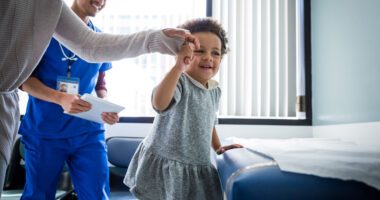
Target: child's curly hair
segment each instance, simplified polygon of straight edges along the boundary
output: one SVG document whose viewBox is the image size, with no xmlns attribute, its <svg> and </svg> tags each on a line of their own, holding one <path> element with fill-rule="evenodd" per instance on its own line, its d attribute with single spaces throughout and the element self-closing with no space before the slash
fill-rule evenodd
<svg viewBox="0 0 380 200">
<path fill-rule="evenodd" d="M 213 33 L 219 37 L 221 41 L 222 45 L 221 52 L 222 55 L 226 54 L 228 50 L 227 43 L 228 41 L 225 30 L 222 28 L 221 24 L 216 21 L 215 19 L 209 18 L 197 18 L 199 19 L 194 19 L 190 20 L 179 26 L 177 27 L 180 28 L 186 29 L 188 30 L 192 33 L 203 32 L 209 32 Z"/>
</svg>

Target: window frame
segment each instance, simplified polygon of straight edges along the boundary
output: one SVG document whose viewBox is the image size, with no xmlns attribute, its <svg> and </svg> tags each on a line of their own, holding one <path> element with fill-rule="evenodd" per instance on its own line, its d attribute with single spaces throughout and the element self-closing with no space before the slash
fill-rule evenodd
<svg viewBox="0 0 380 200">
<path fill-rule="evenodd" d="M 245 125 L 280 125 L 303 126 L 312 126 L 312 93 L 311 58 L 311 21 L 310 4 L 310 0 L 303 0 L 304 10 L 303 16 L 304 18 L 304 32 L 305 66 L 305 93 L 306 115 L 306 119 L 296 119 L 292 120 L 290 119 L 266 119 L 244 118 L 229 118 L 223 117 L 219 118 L 219 124 L 231 124 L 238 125 L 236 124 Z M 153 123 L 154 117 L 135 117 L 121 116 L 119 123 Z M 206 8 L 206 16 L 208 17 L 212 16 L 212 0 L 206 0 L 207 5 Z"/>
</svg>

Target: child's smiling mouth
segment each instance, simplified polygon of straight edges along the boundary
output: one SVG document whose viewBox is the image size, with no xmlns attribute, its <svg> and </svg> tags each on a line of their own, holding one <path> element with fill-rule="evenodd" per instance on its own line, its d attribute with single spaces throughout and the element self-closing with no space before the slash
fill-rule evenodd
<svg viewBox="0 0 380 200">
<path fill-rule="evenodd" d="M 203 64 L 198 66 L 200 66 L 200 68 L 205 69 L 212 69 L 213 68 L 212 65 L 208 64 Z"/>
</svg>

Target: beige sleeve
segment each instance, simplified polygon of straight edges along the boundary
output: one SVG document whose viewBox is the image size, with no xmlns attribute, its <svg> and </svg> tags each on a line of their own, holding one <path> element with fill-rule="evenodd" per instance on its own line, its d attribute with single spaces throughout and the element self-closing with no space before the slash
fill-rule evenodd
<svg viewBox="0 0 380 200">
<path fill-rule="evenodd" d="M 162 30 L 148 30 L 129 35 L 121 35 L 102 33 L 97 33 L 89 29 L 71 10 L 66 4 L 64 4 L 62 10 L 60 18 L 55 31 L 54 37 L 66 47 L 82 58 L 90 62 L 103 62 L 116 60 L 124 58 L 138 56 L 142 54 L 156 52 L 173 55 L 179 51 L 179 47 L 183 43 L 183 39 L 179 38 L 170 38 L 165 35 Z"/>
</svg>

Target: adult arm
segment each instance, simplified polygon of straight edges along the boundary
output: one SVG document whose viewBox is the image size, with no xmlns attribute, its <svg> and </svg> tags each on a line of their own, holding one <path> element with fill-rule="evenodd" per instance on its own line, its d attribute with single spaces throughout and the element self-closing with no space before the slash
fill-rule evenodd
<svg viewBox="0 0 380 200">
<path fill-rule="evenodd" d="M 91 104 L 87 102 L 80 99 L 78 95 L 74 95 L 61 92 L 53 89 L 45 85 L 37 78 L 32 76 L 25 81 L 21 87 L 21 89 L 29 94 L 34 97 L 42 100 L 60 105 L 64 110 L 70 113 L 77 113 L 87 111 L 91 108 Z"/>
<path fill-rule="evenodd" d="M 199 44 L 198 40 L 188 32 L 183 30 L 178 29 L 148 30 L 129 35 L 119 35 L 103 33 L 97 33 L 87 28 L 85 24 L 74 14 L 66 4 L 64 4 L 62 10 L 55 32 L 54 37 L 65 46 L 84 59 L 91 62 L 100 62 L 116 60 L 128 57 L 134 57 L 146 53 L 157 52 L 165 54 L 174 54 L 179 51 L 179 47 L 185 40 L 190 41 L 195 43 L 197 48 Z"/>
</svg>

